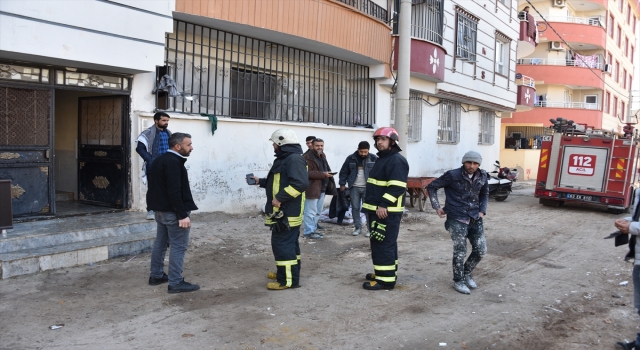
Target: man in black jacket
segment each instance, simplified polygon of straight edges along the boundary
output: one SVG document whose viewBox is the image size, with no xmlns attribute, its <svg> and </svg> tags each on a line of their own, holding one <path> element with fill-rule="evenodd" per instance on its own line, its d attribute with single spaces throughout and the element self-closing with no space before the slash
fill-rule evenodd
<svg viewBox="0 0 640 350">
<path fill-rule="evenodd" d="M 276 158 L 266 178 L 253 177 L 257 185 L 266 189 L 267 199 L 265 210 L 265 225 L 270 226 L 272 231 L 271 241 L 273 253 L 275 258 L 277 271 L 268 273 L 267 278 L 277 280 L 266 285 L 269 290 L 281 290 L 300 287 L 299 281 L 300 269 L 300 259 L 299 234 L 303 219 L 305 195 L 304 193 L 308 186 L 308 177 L 306 160 L 302 157 L 302 149 L 294 131 L 290 129 L 278 129 L 272 134 L 271 139 Z"/>
<path fill-rule="evenodd" d="M 370 282 L 364 282 L 363 288 L 369 290 L 385 290 L 393 289 L 396 283 L 398 263 L 397 241 L 401 219 L 404 211 L 404 199 L 406 190 L 409 167 L 407 160 L 399 153 L 401 150 L 397 143 L 399 136 L 396 130 L 390 127 L 384 127 L 377 129 L 373 136 L 379 157 L 370 172 L 366 187 L 366 196 L 362 207 L 366 214 L 369 228 L 372 258 L 375 273 L 368 273 L 365 278 Z"/>
<path fill-rule="evenodd" d="M 174 133 L 168 139 L 169 149 L 166 153 L 158 157 L 153 161 L 149 175 L 149 188 L 147 192 L 147 209 L 155 211 L 155 219 L 157 223 L 157 234 L 151 257 L 149 284 L 154 285 L 169 282 L 168 289 L 169 293 L 191 292 L 200 289 L 198 285 L 186 282 L 182 276 L 184 258 L 188 245 L 191 224 L 190 219 L 190 212 L 198 209 L 193 200 L 189 184 L 188 174 L 184 164 L 193 149 L 190 135 L 185 133 Z M 168 274 L 164 273 L 164 260 L 168 242 L 170 245 L 170 250 Z"/>
<path fill-rule="evenodd" d="M 486 214 L 489 195 L 488 182 L 488 174 L 483 170 L 479 169 L 482 159 L 480 154 L 470 150 L 462 158 L 463 167 L 448 171 L 427 186 L 428 193 L 432 206 L 441 218 L 447 217 L 445 228 L 449 231 L 454 245 L 453 260 L 454 290 L 464 294 L 470 294 L 470 288 L 474 290 L 478 286 L 470 274 L 486 253 L 487 249 L 483 226 L 483 218 Z M 446 197 L 444 209 L 440 207 L 436 191 L 444 187 Z M 472 252 L 465 263 L 467 249 L 467 238 L 472 246 Z"/>
<path fill-rule="evenodd" d="M 347 157 L 339 173 L 339 179 L 340 191 L 344 193 L 348 182 L 351 205 L 351 211 L 354 222 L 355 229 L 351 235 L 355 236 L 359 235 L 362 230 L 362 225 L 360 216 L 361 202 L 366 196 L 366 185 L 370 172 L 378 158 L 377 156 L 369 152 L 370 144 L 366 141 L 361 141 L 358 146 L 357 150 L 352 154 Z M 365 237 L 369 237 L 368 231 Z"/>
</svg>

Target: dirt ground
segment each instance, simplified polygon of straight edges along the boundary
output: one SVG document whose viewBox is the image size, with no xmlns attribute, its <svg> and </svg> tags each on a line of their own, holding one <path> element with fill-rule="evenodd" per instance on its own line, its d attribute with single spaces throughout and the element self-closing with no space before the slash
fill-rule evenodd
<svg viewBox="0 0 640 350">
<path fill-rule="evenodd" d="M 302 288 L 268 292 L 266 274 L 276 266 L 270 249 L 270 234 L 257 213 L 231 216 L 219 213 L 195 214 L 190 247 L 187 253 L 184 275 L 187 281 L 201 284 L 200 292 L 169 295 L 165 285 L 154 287 L 147 285 L 149 254 L 121 258 L 93 265 L 62 269 L 0 281 L 0 349 L 407 349 L 613 349 L 616 341 L 635 338 L 639 319 L 633 307 L 632 264 L 623 261 L 626 247 L 613 248 L 613 241 L 601 239 L 615 230 L 613 219 L 626 216 L 610 214 L 601 209 L 569 205 L 559 208 L 539 206 L 530 183 L 518 183 L 506 202 L 490 201 L 485 226 L 489 251 L 474 273 L 479 288 L 466 296 L 452 290 L 452 242 L 434 210 L 422 213 L 412 208 L 403 221 L 400 232 L 398 285 L 393 291 L 368 291 L 361 289 L 365 274 L 372 271 L 368 239 L 349 235 L 353 228 L 327 224 L 324 241 L 302 240 Z M 61 329 L 48 329 L 54 324 L 65 324 Z"/>
</svg>

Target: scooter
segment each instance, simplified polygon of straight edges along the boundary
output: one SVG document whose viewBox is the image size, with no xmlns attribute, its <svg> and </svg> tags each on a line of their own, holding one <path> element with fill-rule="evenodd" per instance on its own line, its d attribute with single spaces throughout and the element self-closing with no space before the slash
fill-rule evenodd
<svg viewBox="0 0 640 350">
<path fill-rule="evenodd" d="M 506 200 L 509 194 L 512 190 L 512 181 L 507 178 L 500 178 L 500 171 L 495 170 L 488 174 L 490 175 L 488 181 L 489 187 L 489 197 L 494 199 L 497 201 L 502 201 Z M 500 169 L 498 160 L 495 164 L 498 164 L 498 169 Z M 516 176 L 517 179 L 517 173 Z"/>
<path fill-rule="evenodd" d="M 496 160 L 494 166 L 495 167 L 497 172 L 498 172 L 497 177 L 501 179 L 507 179 L 513 182 L 516 182 L 518 178 L 519 173 L 517 169 L 510 169 L 507 167 L 501 167 L 500 162 Z"/>
</svg>

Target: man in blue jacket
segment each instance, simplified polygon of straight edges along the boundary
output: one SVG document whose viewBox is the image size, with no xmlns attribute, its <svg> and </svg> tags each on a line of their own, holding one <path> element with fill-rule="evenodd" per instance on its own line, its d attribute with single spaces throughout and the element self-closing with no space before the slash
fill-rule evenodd
<svg viewBox="0 0 640 350">
<path fill-rule="evenodd" d="M 378 158 L 376 155 L 369 152 L 370 144 L 366 141 L 361 141 L 358 146 L 357 151 L 347 157 L 339 173 L 339 179 L 340 191 L 343 192 L 347 189 L 346 186 L 348 182 L 351 202 L 351 211 L 354 222 L 355 229 L 351 235 L 355 236 L 361 235 L 362 225 L 360 214 L 361 206 L 361 201 L 365 198 L 366 192 L 366 186 L 369 174 L 375 163 Z M 368 231 L 365 237 L 369 237 Z"/>
<path fill-rule="evenodd" d="M 454 247 L 453 260 L 454 290 L 464 294 L 470 294 L 470 289 L 476 289 L 477 285 L 472 277 L 471 273 L 486 253 L 487 249 L 483 225 L 483 218 L 486 214 L 489 195 L 488 180 L 487 172 L 478 168 L 482 162 L 481 154 L 470 150 L 462 158 L 463 167 L 445 172 L 442 176 L 429 184 L 427 188 L 431 204 L 441 218 L 447 217 L 445 227 L 451 235 Z M 440 207 L 437 192 L 439 188 L 444 188 L 446 199 L 444 208 Z M 468 238 L 472 248 L 472 253 L 465 262 L 467 250 L 466 242 Z"/>
</svg>

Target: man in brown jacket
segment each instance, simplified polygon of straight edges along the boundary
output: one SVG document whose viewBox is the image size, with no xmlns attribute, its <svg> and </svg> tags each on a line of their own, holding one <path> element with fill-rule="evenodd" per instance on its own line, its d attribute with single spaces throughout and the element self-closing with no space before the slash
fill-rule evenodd
<svg viewBox="0 0 640 350">
<path fill-rule="evenodd" d="M 325 156 L 324 151 L 324 141 L 317 138 L 313 140 L 313 151 L 303 154 L 308 166 L 309 185 L 306 191 L 303 225 L 305 238 L 316 239 L 324 238 L 322 234 L 317 232 L 319 216 L 323 209 L 324 201 L 328 186 L 330 187 L 331 192 L 335 191 L 335 183 L 332 178 L 335 173 L 332 173 Z M 333 190 L 329 185 L 333 181 Z"/>
</svg>

